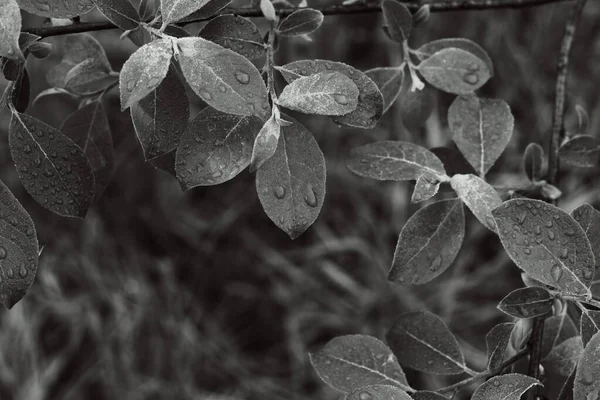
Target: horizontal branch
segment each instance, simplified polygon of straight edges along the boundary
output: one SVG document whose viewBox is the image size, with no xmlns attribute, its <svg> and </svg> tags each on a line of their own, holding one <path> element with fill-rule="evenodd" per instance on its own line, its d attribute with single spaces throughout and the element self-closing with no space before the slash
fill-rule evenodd
<svg viewBox="0 0 600 400">
<path fill-rule="evenodd" d="M 431 11 L 436 12 L 468 10 L 481 10 L 505 8 L 521 8 L 537 6 L 561 2 L 574 1 L 572 0 L 435 0 L 418 4 L 410 2 L 403 2 L 409 9 L 416 11 L 423 4 L 429 4 Z M 82 22 L 66 26 L 24 28 L 22 31 L 44 37 L 112 29 L 117 29 L 115 25 L 107 21 L 100 22 Z M 343 15 L 381 12 L 381 7 L 379 3 L 372 3 L 338 4 L 317 8 L 325 15 Z M 217 15 L 224 14 L 233 14 L 245 17 L 262 17 L 262 11 L 257 8 L 232 8 L 228 7 L 220 11 Z M 279 8 L 276 13 L 281 16 L 286 16 L 297 10 L 297 8 Z M 183 24 L 205 21 L 207 18 L 199 19 L 191 18 L 190 20 L 184 20 Z"/>
</svg>

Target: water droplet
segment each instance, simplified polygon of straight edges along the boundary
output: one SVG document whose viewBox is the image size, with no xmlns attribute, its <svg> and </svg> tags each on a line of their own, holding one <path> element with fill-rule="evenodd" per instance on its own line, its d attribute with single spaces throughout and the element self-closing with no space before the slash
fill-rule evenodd
<svg viewBox="0 0 600 400">
<path fill-rule="evenodd" d="M 531 254 L 531 250 L 528 248 L 524 248 L 523 251 L 526 255 L 530 255 Z"/>
<path fill-rule="evenodd" d="M 373 397 L 370 393 L 366 392 L 362 392 L 361 394 L 360 392 L 359 399 L 362 400 L 372 400 L 373 398 Z"/>
<path fill-rule="evenodd" d="M 280 185 L 277 185 L 273 190 L 275 197 L 278 197 L 276 198 L 281 199 L 285 197 L 286 191 L 284 187 Z"/>
<path fill-rule="evenodd" d="M 463 80 L 467 83 L 473 85 L 477 84 L 479 82 L 479 78 L 477 74 L 473 73 L 468 73 L 464 75 Z"/>
<path fill-rule="evenodd" d="M 548 237 L 550 240 L 554 240 L 555 238 L 555 233 L 552 231 L 548 231 Z"/>
<path fill-rule="evenodd" d="M 14 269 L 13 271 L 12 267 L 8 267 L 6 271 L 7 276 L 11 279 L 14 278 Z"/>
<path fill-rule="evenodd" d="M 467 68 L 469 71 L 474 72 L 479 70 L 480 68 L 479 64 L 475 62 L 473 63 L 471 63 Z"/>
<path fill-rule="evenodd" d="M 223 85 L 220 85 L 219 87 L 219 91 L 223 93 L 226 92 L 227 88 Z"/>
<path fill-rule="evenodd" d="M 537 225 L 534 227 L 534 231 L 536 235 L 540 235 L 541 233 L 541 227 L 538 225 Z"/>
<path fill-rule="evenodd" d="M 427 365 L 431 365 L 430 366 L 434 364 L 434 361 L 432 360 L 428 360 L 427 363 Z"/>
<path fill-rule="evenodd" d="M 316 207 L 317 205 L 317 200 L 316 195 L 312 186 L 310 184 L 305 187 L 304 192 L 304 199 L 307 205 L 311 207 Z"/>
<path fill-rule="evenodd" d="M 132 79 L 127 82 L 127 89 L 128 91 L 132 91 L 135 87 L 136 85 L 136 81 L 133 79 Z"/>
<path fill-rule="evenodd" d="M 210 100 L 212 99 L 212 95 L 206 90 L 204 89 L 200 89 L 199 92 L 200 97 L 204 100 Z"/>
<path fill-rule="evenodd" d="M 568 256 L 568 248 L 565 247 L 561 249 L 560 257 L 563 259 L 566 259 Z"/>
<path fill-rule="evenodd" d="M 522 225 L 526 219 L 527 213 L 528 212 L 524 211 L 518 216 L 518 223 Z"/>
<path fill-rule="evenodd" d="M 348 104 L 349 100 L 348 99 L 345 95 L 341 94 L 334 94 L 334 97 L 335 101 L 341 105 L 345 105 Z"/>
<path fill-rule="evenodd" d="M 442 256 L 440 255 L 436 256 L 430 265 L 430 269 L 433 273 L 433 271 L 437 271 L 440 267 L 442 262 Z"/>
<path fill-rule="evenodd" d="M 558 284 L 563 274 L 563 270 L 561 266 L 558 264 L 556 264 L 552 266 L 551 270 L 551 274 L 554 281 L 554 282 Z"/>
<path fill-rule="evenodd" d="M 495 381 L 494 379 L 494 386 L 499 387 L 501 383 L 500 382 L 500 381 L 496 379 Z"/>
<path fill-rule="evenodd" d="M 19 270 L 19 273 L 22 278 L 25 278 L 28 274 L 27 268 L 26 270 L 24 263 L 23 266 L 22 264 Z"/>
<path fill-rule="evenodd" d="M 249 75 L 242 71 L 236 71 L 235 76 L 239 83 L 240 82 L 242 84 L 248 84 L 249 82 Z"/>
<path fill-rule="evenodd" d="M 413 195 L 413 202 L 420 202 L 422 199 L 422 195 L 420 193 L 416 192 Z"/>
<path fill-rule="evenodd" d="M 485 220 L 487 224 L 487 225 L 490 229 L 494 230 L 496 229 L 496 225 L 494 220 L 493 217 L 489 216 L 486 216 Z"/>
<path fill-rule="evenodd" d="M 594 270 L 589 268 L 583 271 L 583 274 L 584 278 L 589 280 L 590 278 L 591 280 L 594 275 Z"/>
<path fill-rule="evenodd" d="M 5 248 L 0 246 L 0 259 L 5 259 L 7 255 L 7 252 Z"/>
</svg>

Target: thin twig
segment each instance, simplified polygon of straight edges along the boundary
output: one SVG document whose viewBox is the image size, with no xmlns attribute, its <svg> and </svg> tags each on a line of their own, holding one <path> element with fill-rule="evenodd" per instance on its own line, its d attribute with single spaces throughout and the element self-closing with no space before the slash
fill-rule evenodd
<svg viewBox="0 0 600 400">
<path fill-rule="evenodd" d="M 541 359 L 541 349 L 546 315 L 542 315 L 534 318 L 533 322 L 532 331 L 528 344 L 530 355 L 528 369 L 528 376 L 537 379 L 539 378 L 539 366 Z M 537 400 L 539 392 L 534 386 L 528 393 L 528 400 Z"/>
<path fill-rule="evenodd" d="M 523 8 L 575 0 L 433 0 L 425 3 L 405 2 L 406 6 L 414 12 L 423 4 L 429 4 L 432 12 L 468 10 L 480 10 L 506 8 Z M 43 37 L 103 30 L 116 29 L 115 25 L 107 21 L 100 22 L 83 22 L 66 26 L 24 28 L 23 31 Z M 362 2 L 348 5 L 338 4 L 317 8 L 325 15 L 342 15 L 381 12 L 380 2 Z M 226 14 L 232 14 L 245 17 L 263 17 L 260 8 L 232 8 L 228 7 L 218 12 L 217 15 Z M 277 15 L 286 16 L 297 10 L 297 8 L 288 7 L 277 9 Z M 183 20 L 182 24 L 204 21 L 208 18 L 196 18 L 192 17 Z"/>
</svg>

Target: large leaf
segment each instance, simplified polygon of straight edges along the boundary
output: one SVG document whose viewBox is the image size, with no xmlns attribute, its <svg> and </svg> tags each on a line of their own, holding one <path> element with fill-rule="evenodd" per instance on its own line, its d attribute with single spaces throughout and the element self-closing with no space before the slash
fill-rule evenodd
<svg viewBox="0 0 600 400">
<path fill-rule="evenodd" d="M 220 184 L 233 178 L 249 165 L 253 141 L 262 124 L 261 120 L 252 116 L 242 116 L 223 113 L 207 106 L 192 120 L 177 149 L 175 165 L 177 177 L 183 189 L 187 190 L 194 187 Z"/>
<path fill-rule="evenodd" d="M 523 169 L 528 177 L 532 182 L 536 182 L 540 180 L 542 176 L 543 167 L 544 161 L 544 150 L 539 144 L 535 143 L 531 143 L 526 147 L 523 159 Z"/>
<path fill-rule="evenodd" d="M 386 335 L 386 339 L 393 352 L 398 358 L 400 364 L 421 371 L 441 375 L 453 375 L 465 372 L 466 368 L 463 354 L 455 338 L 442 320 L 433 313 L 426 311 L 419 311 L 406 313 L 397 318 L 392 327 Z"/>
<path fill-rule="evenodd" d="M 352 112 L 346 115 L 333 117 L 334 122 L 339 124 L 367 129 L 373 129 L 383 114 L 383 98 L 376 84 L 364 73 L 346 64 L 327 60 L 299 60 L 277 68 L 281 73 L 287 82 L 289 83 L 301 77 L 329 71 L 342 73 L 353 80 L 359 90 L 359 100 L 356 109 Z"/>
<path fill-rule="evenodd" d="M 32 117 L 22 114 L 14 113 L 9 132 L 9 143 L 12 156 L 22 184 L 31 196 L 44 207 L 57 214 L 65 216 L 84 218 L 94 198 L 94 176 L 90 165 L 82 149 L 66 136 L 54 128 Z"/>
<path fill-rule="evenodd" d="M 496 225 L 491 211 L 501 205 L 502 201 L 499 195 L 493 187 L 480 178 L 472 174 L 465 175 L 457 174 L 451 177 L 450 183 L 452 187 L 456 192 L 461 200 L 465 203 L 481 223 L 489 229 L 496 232 Z"/>
<path fill-rule="evenodd" d="M 198 36 L 211 41 L 234 51 L 251 60 L 258 58 L 265 54 L 265 44 L 260 32 L 254 23 L 248 19 L 243 17 L 231 15 L 220 15 L 211 20 L 203 27 Z"/>
<path fill-rule="evenodd" d="M 520 374 L 503 374 L 505 375 L 495 376 L 488 380 L 476 389 L 471 399 L 474 400 L 520 400 L 522 395 L 528 390 L 534 386 L 538 385 L 542 386 L 541 382 L 534 378 Z"/>
<path fill-rule="evenodd" d="M 402 42 L 410 37 L 412 29 L 412 16 L 408 8 L 403 4 L 395 0 L 384 0 L 382 3 L 382 9 L 385 26 L 390 37 L 395 41 Z"/>
<path fill-rule="evenodd" d="M 437 201 L 420 209 L 407 221 L 400 234 L 394 255 L 392 266 L 388 276 L 388 280 L 400 284 L 408 285 L 413 284 L 423 284 L 430 281 L 445 271 L 454 260 L 461 246 L 464 236 L 464 215 L 462 203 L 456 199 Z"/>
<path fill-rule="evenodd" d="M 487 333 L 485 338 L 487 350 L 488 368 L 489 371 L 494 371 L 501 367 L 503 362 L 512 332 L 515 326 L 515 323 L 501 323 L 495 326 Z"/>
<path fill-rule="evenodd" d="M 292 121 L 291 125 L 281 127 L 281 134 L 276 151 L 258 170 L 256 176 L 256 185 L 259 198 L 264 210 L 272 221 L 293 239 L 301 235 L 316 219 L 322 206 L 325 195 L 325 186 L 326 172 L 324 156 L 312 134 L 302 125 L 288 116 L 282 115 L 285 120 Z"/>
<path fill-rule="evenodd" d="M 595 264 L 595 276 L 600 278 L 600 212 L 590 205 L 588 204 L 583 204 L 571 212 L 571 215 L 583 229 L 591 245 L 592 250 L 594 254 Z"/>
<path fill-rule="evenodd" d="M 597 400 L 600 392 L 600 333 L 596 333 L 587 344 L 579 361 L 575 378 L 574 387 L 574 400 Z"/>
<path fill-rule="evenodd" d="M 570 139 L 559 147 L 559 157 L 565 164 L 576 167 L 590 168 L 598 166 L 600 163 L 600 140 L 590 135 L 579 135 Z"/>
<path fill-rule="evenodd" d="M 466 38 L 443 38 L 427 43 L 419 48 L 415 54 L 422 60 L 427 58 L 441 50 L 448 48 L 458 48 L 473 54 L 484 61 L 491 75 L 493 76 L 493 64 L 487 52 L 476 43 Z"/>
<path fill-rule="evenodd" d="M 186 130 L 190 114 L 189 103 L 184 86 L 175 68 L 171 66 L 166 76 L 157 88 L 130 108 L 131 116 L 137 136 L 142 146 L 145 159 L 150 160 L 170 152 L 177 147 L 182 136 Z"/>
<path fill-rule="evenodd" d="M 45 17 L 54 18 L 70 18 L 87 13 L 95 7 L 91 0 L 64 1 L 54 0 L 17 0 L 17 1 L 22 9 L 33 14 Z"/>
<path fill-rule="evenodd" d="M 289 15 L 278 24 L 277 29 L 277 33 L 282 36 L 294 36 L 310 34 L 318 29 L 321 25 L 324 19 L 323 14 L 317 10 L 309 8 L 304 8 L 306 9 L 297 10 Z"/>
<path fill-rule="evenodd" d="M 559 288 L 563 293 L 578 296 L 592 296 L 589 288 L 593 279 L 595 270 L 594 257 L 589 241 L 580 225 L 570 216 L 559 208 L 538 200 L 520 199 L 506 201 L 492 212 L 497 225 L 500 238 L 504 247 L 515 264 L 534 278 L 544 283 Z"/>
<path fill-rule="evenodd" d="M 412 400 L 412 398 L 404 391 L 395 386 L 390 385 L 376 384 L 357 389 L 351 393 L 346 398 L 346 400 Z"/>
<path fill-rule="evenodd" d="M 0 56 L 6 57 L 10 59 L 24 59 L 24 57 L 19 46 L 19 36 L 21 28 L 21 16 L 19 6 L 15 0 L 3 0 L 0 4 Z"/>
<path fill-rule="evenodd" d="M 546 314 L 551 310 L 554 300 L 546 288 L 536 287 L 527 287 L 514 290 L 502 299 L 498 306 L 499 310 L 511 316 L 518 318 L 531 318 Z"/>
<path fill-rule="evenodd" d="M 6 186 L 0 181 L 0 230 L 0 302 L 9 309 L 13 307 L 26 293 L 33 282 L 37 271 L 39 247 L 34 224 L 30 216 L 27 212 Z"/>
<path fill-rule="evenodd" d="M 566 340 L 554 347 L 546 357 L 541 361 L 547 370 L 555 372 L 560 375 L 567 377 L 574 371 L 583 352 L 584 348 L 581 336 L 575 336 Z"/>
<path fill-rule="evenodd" d="M 585 346 L 593 336 L 595 334 L 600 330 L 600 311 L 594 310 L 586 310 L 588 311 L 582 314 L 580 322 L 580 332 L 583 344 Z"/>
<path fill-rule="evenodd" d="M 198 10 L 211 1 L 209 0 L 161 0 L 161 13 L 164 25 L 173 23 L 178 21 Z"/>
<path fill-rule="evenodd" d="M 484 176 L 503 152 L 513 133 L 514 121 L 510 108 L 506 102 L 496 99 L 481 99 L 474 96 L 456 97 L 448 111 L 448 122 L 453 134 L 453 139 L 464 156 L 475 169 L 480 176 Z"/>
<path fill-rule="evenodd" d="M 351 171 L 361 176 L 379 180 L 393 180 L 397 181 L 418 179 L 421 175 L 426 174 L 437 176 L 445 176 L 445 171 L 442 162 L 430 151 L 417 145 L 408 142 L 394 141 L 382 141 L 369 144 L 352 149 L 347 164 Z"/>
<path fill-rule="evenodd" d="M 325 383 L 342 392 L 349 393 L 368 385 L 382 384 L 394 386 L 406 390 L 412 390 L 407 382 L 403 371 L 394 355 L 386 345 L 375 337 L 363 335 L 347 335 L 334 338 L 320 350 L 310 354 L 310 360 L 317 373 Z"/>
<path fill-rule="evenodd" d="M 383 68 L 375 68 L 365 71 L 365 73 L 377 86 L 383 97 L 383 113 L 386 113 L 399 96 L 404 78 L 403 69 L 395 67 L 385 67 Z"/>
<path fill-rule="evenodd" d="M 129 0 L 92 0 L 92 1 L 106 18 L 123 30 L 131 30 L 137 28 L 140 22 L 140 17 L 136 8 L 131 4 Z"/>
<path fill-rule="evenodd" d="M 239 115 L 255 115 L 266 121 L 269 113 L 269 106 L 266 87 L 260 73 L 249 60 L 237 53 L 205 39 L 195 37 L 178 39 L 179 55 L 179 60 L 184 77 L 198 96 L 212 107 L 222 112 Z"/>
</svg>

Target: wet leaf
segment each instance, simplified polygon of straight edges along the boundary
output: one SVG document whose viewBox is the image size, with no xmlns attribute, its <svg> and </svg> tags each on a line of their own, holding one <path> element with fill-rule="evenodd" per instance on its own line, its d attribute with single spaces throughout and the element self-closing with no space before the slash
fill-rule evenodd
<svg viewBox="0 0 600 400">
<path fill-rule="evenodd" d="M 352 149 L 347 164 L 351 171 L 363 177 L 380 180 L 393 180 L 397 181 L 418 179 L 423 173 L 435 176 L 445 176 L 445 170 L 440 160 L 427 149 L 408 142 L 394 141 L 382 141 L 369 144 Z"/>
<path fill-rule="evenodd" d="M 467 206 L 482 224 L 492 231 L 496 232 L 496 226 L 492 214 L 492 210 L 498 207 L 502 204 L 502 200 L 494 188 L 482 179 L 472 174 L 464 175 L 458 174 L 453 176 L 450 181 L 451 187 L 455 190 L 459 197 Z"/>
<path fill-rule="evenodd" d="M 583 229 L 587 237 L 590 242 L 595 261 L 595 276 L 600 277 L 600 212 L 590 205 L 588 204 L 583 204 L 571 212 L 571 215 Z"/>
<path fill-rule="evenodd" d="M 561 315 L 547 317 L 544 323 L 544 332 L 541 349 L 541 359 L 545 358 L 550 353 L 553 348 L 570 338 L 578 335 L 577 329 L 572 319 L 568 316 L 567 312 Z"/>
<path fill-rule="evenodd" d="M 310 354 L 310 361 L 320 378 L 326 383 L 335 389 L 345 393 L 350 393 L 365 386 L 379 384 L 391 385 L 405 390 L 412 391 L 407 382 L 403 371 L 396 358 L 388 347 L 383 342 L 372 336 L 360 335 L 347 335 L 334 338 L 320 350 Z"/>
<path fill-rule="evenodd" d="M 272 115 L 264 124 L 258 133 L 253 143 L 250 165 L 250 172 L 253 172 L 257 170 L 269 159 L 273 156 L 278 146 L 280 135 L 281 137 L 281 126 L 275 115 Z"/>
<path fill-rule="evenodd" d="M 496 376 L 491 378 L 477 388 L 472 397 L 472 400 L 520 400 L 521 396 L 528 390 L 536 385 L 543 386 L 538 380 L 528 376 L 520 374 L 503 374 L 505 375 Z"/>
<path fill-rule="evenodd" d="M 161 0 L 161 14 L 165 25 L 180 21 L 185 17 L 198 10 L 209 3 L 211 0 Z"/>
<path fill-rule="evenodd" d="M 487 52 L 476 43 L 466 38 L 445 38 L 437 40 L 425 44 L 418 49 L 416 54 L 419 59 L 423 60 L 427 58 L 441 50 L 448 48 L 457 48 L 468 52 L 483 60 L 487 67 L 490 73 L 490 76 L 493 76 L 493 72 L 494 70 L 492 61 Z"/>
<path fill-rule="evenodd" d="M 357 389 L 351 393 L 346 398 L 346 400 L 413 400 L 406 392 L 395 386 L 389 385 L 376 384 Z"/>
<path fill-rule="evenodd" d="M 94 179 L 91 167 L 82 149 L 76 145 L 73 141 L 59 131 L 32 117 L 16 113 L 12 118 L 9 133 L 9 144 L 13 160 L 17 169 L 21 182 L 30 195 L 44 207 L 59 215 L 73 217 L 84 218 L 94 197 Z"/>
<path fill-rule="evenodd" d="M 382 9 L 385 26 L 391 39 L 400 42 L 407 40 L 410 36 L 412 29 L 412 15 L 408 8 L 403 4 L 395 0 L 384 0 L 382 3 Z"/>
<path fill-rule="evenodd" d="M 293 123 L 281 128 L 281 134 L 276 151 L 258 170 L 256 176 L 256 185 L 260 201 L 266 213 L 273 222 L 293 239 L 301 235 L 316 219 L 322 206 L 325 195 L 325 185 L 326 173 L 324 156 L 312 134 L 301 124 L 288 116 L 282 114 L 282 118 Z"/>
<path fill-rule="evenodd" d="M 194 21 L 205 20 L 212 16 L 216 14 L 223 9 L 231 4 L 232 0 L 209 0 L 208 2 L 204 2 L 204 5 L 198 10 L 189 15 L 181 20 L 182 22 L 189 21 Z"/>
<path fill-rule="evenodd" d="M 438 179 L 434 175 L 423 174 L 417 179 L 413 193 L 411 199 L 411 203 L 418 203 L 427 200 L 436 195 L 439 189 L 440 183 Z"/>
<path fill-rule="evenodd" d="M 578 296 L 591 296 L 590 286 L 594 276 L 594 256 L 589 241 L 580 225 L 570 216 L 559 208 L 538 200 L 522 199 L 508 200 L 492 212 L 497 225 L 500 238 L 505 249 L 516 265 L 536 279 L 546 284 L 559 288 L 563 293 Z"/>
<path fill-rule="evenodd" d="M 87 13 L 95 7 L 91 0 L 64 1 L 52 0 L 17 0 L 20 7 L 27 12 L 44 17 L 55 18 L 70 18 Z"/>
<path fill-rule="evenodd" d="M 137 10 L 141 20 L 146 21 L 152 18 L 157 13 L 160 2 L 157 0 L 140 0 Z"/>
<path fill-rule="evenodd" d="M 54 47 L 52 43 L 42 42 L 36 42 L 31 44 L 29 48 L 29 52 L 35 57 L 39 59 L 43 59 L 48 57 L 51 53 Z"/>
<path fill-rule="evenodd" d="M 523 161 L 523 169 L 530 181 L 535 182 L 539 181 L 543 175 L 544 154 L 544 150 L 539 144 L 535 143 L 530 143 L 525 150 Z"/>
<path fill-rule="evenodd" d="M 464 373 L 466 368 L 463 354 L 455 338 L 442 320 L 436 315 L 427 311 L 417 311 L 403 314 L 396 320 L 385 337 L 392 351 L 398 358 L 399 364 L 424 372 L 440 375 L 453 375 Z"/>
<path fill-rule="evenodd" d="M 518 318 L 531 318 L 548 313 L 552 308 L 554 300 L 546 289 L 539 287 L 527 287 L 514 290 L 505 297 L 502 300 L 497 306 L 499 310 L 510 316 Z"/>
<path fill-rule="evenodd" d="M 481 177 L 487 173 L 505 149 L 513 133 L 514 121 L 510 108 L 506 102 L 496 99 L 481 99 L 474 96 L 457 97 L 452 104 L 448 111 L 448 122 L 453 134 L 453 139 L 459 149 Z"/>
<path fill-rule="evenodd" d="M 364 72 L 377 86 L 383 97 L 383 113 L 386 113 L 399 96 L 404 78 L 404 70 L 396 67 L 385 67 L 383 68 L 374 68 Z"/>
<path fill-rule="evenodd" d="M 600 161 L 600 140 L 590 135 L 578 135 L 570 139 L 559 147 L 559 156 L 562 162 L 570 166 L 586 168 L 590 168 L 598 166 Z"/>
<path fill-rule="evenodd" d="M 549 354 L 542 360 L 542 363 L 546 369 L 555 372 L 561 376 L 568 377 L 575 369 L 584 349 L 581 336 L 574 336 L 553 347 Z"/>
<path fill-rule="evenodd" d="M 109 73 L 98 68 L 95 59 L 88 59 L 72 67 L 66 75 L 64 81 L 64 87 L 68 90 L 74 93 L 85 93 L 88 88 L 94 83 L 98 81 L 108 79 L 115 79 L 110 77 Z"/>
<path fill-rule="evenodd" d="M 423 90 L 419 90 L 411 91 L 408 82 L 405 85 L 400 97 L 400 113 L 403 124 L 408 130 L 415 133 L 418 132 L 421 127 L 423 127 L 431 115 L 435 105 L 435 99 L 430 87 L 426 86 Z"/>
<path fill-rule="evenodd" d="M 22 299 L 34 281 L 38 265 L 39 247 L 35 227 L 31 217 L 2 181 L 0 182 L 0 301 L 6 308 L 11 309 L 16 303 Z"/>
<path fill-rule="evenodd" d="M 278 104 L 283 107 L 293 110 L 309 114 L 328 115 L 345 115 L 356 109 L 358 102 L 359 90 L 352 80 L 345 75 L 338 72 L 321 72 L 316 74 L 300 78 L 288 84 L 281 93 L 278 100 Z"/>
<path fill-rule="evenodd" d="M 297 10 L 292 13 L 282 20 L 277 27 L 277 33 L 282 36 L 296 36 L 309 34 L 317 30 L 321 25 L 324 19 L 323 15 L 320 11 L 310 8 L 304 8 L 306 9 Z"/>
<path fill-rule="evenodd" d="M 19 36 L 21 28 L 21 16 L 19 6 L 15 0 L 3 0 L 0 4 L 0 56 L 12 59 L 24 60 L 24 57 L 19 46 Z"/>
<path fill-rule="evenodd" d="M 505 357 L 507 347 L 508 347 L 512 332 L 515 326 L 515 323 L 500 323 L 492 328 L 486 335 L 487 358 L 488 362 L 487 367 L 488 371 L 495 371 L 501 367 Z"/>
<path fill-rule="evenodd" d="M 415 400 L 448 400 L 448 398 L 438 393 L 431 391 L 418 391 L 412 394 L 412 398 Z"/>
<path fill-rule="evenodd" d="M 120 28 L 124 30 L 129 30 L 137 28 L 140 22 L 140 17 L 136 8 L 131 4 L 129 0 L 92 0 L 93 3 L 106 18 Z"/>
<path fill-rule="evenodd" d="M 586 346 L 580 359 L 577 368 L 574 384 L 574 400 L 597 400 L 600 392 L 600 333 L 595 333 Z"/>
<path fill-rule="evenodd" d="M 218 44 L 223 47 L 234 51 L 251 60 L 258 58 L 265 54 L 265 45 L 261 33 L 253 22 L 246 18 L 232 15 L 222 15 L 216 17 L 208 22 L 199 33 L 199 36 Z"/>
<path fill-rule="evenodd" d="M 586 310 L 588 311 L 582 314 L 580 322 L 580 331 L 583 345 L 586 346 L 589 341 L 594 334 L 600 331 L 600 311 L 594 310 Z"/>
</svg>

